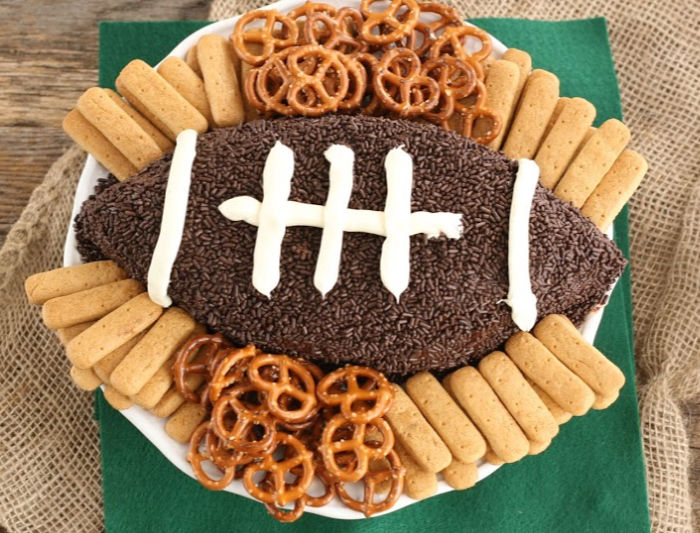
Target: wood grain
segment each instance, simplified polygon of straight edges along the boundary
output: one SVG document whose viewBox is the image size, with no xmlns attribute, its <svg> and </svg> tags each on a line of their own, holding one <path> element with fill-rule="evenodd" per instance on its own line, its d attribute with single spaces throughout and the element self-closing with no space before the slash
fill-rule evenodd
<svg viewBox="0 0 700 533">
<path fill-rule="evenodd" d="M 71 143 L 61 130 L 61 120 L 84 89 L 97 83 L 98 47 L 98 20 L 161 20 L 184 19 L 202 20 L 206 18 L 209 3 L 204 0 L 187 0 L 177 3 L 160 0 L 146 2 L 117 0 L 107 3 L 82 0 L 60 1 L 40 0 L 0 0 L 0 60 L 0 186 L 0 244 L 50 165 Z M 691 485 L 694 489 L 696 517 L 700 517 L 700 400 L 689 404 L 691 444 L 695 461 L 691 466 Z"/>
</svg>

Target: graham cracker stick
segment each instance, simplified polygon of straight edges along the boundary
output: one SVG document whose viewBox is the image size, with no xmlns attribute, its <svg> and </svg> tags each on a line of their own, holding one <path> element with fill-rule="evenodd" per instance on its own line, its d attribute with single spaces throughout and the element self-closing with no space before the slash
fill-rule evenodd
<svg viewBox="0 0 700 533">
<path fill-rule="evenodd" d="M 568 412 L 557 404 L 553 399 L 528 377 L 524 376 L 528 383 L 543 402 L 558 424 L 561 425 L 567 422 L 572 418 L 572 414 Z"/>
<path fill-rule="evenodd" d="M 526 158 L 532 159 L 536 154 L 550 118 L 554 110 L 559 93 L 559 79 L 551 73 L 541 70 L 534 70 L 528 79 L 525 85 L 507 137 L 503 146 L 503 151 L 506 156 L 513 159 Z"/>
<path fill-rule="evenodd" d="M 213 123 L 211 112 L 204 87 L 204 83 L 200 77 L 190 67 L 186 62 L 179 58 L 173 56 L 169 56 L 157 67 L 157 72 L 169 83 L 191 104 L 205 117 L 210 124 Z"/>
<path fill-rule="evenodd" d="M 528 384 L 514 363 L 503 352 L 494 351 L 479 362 L 478 369 L 482 375 L 493 389 L 523 431 L 530 442 L 543 442 L 550 441 L 559 432 L 559 426 L 542 401 Z"/>
<path fill-rule="evenodd" d="M 596 401 L 593 405 L 594 408 L 602 408 L 610 404 L 610 399 L 616 398 L 625 381 L 625 377 L 621 370 L 591 344 L 587 342 L 568 318 L 562 315 L 551 314 L 541 320 L 534 328 L 534 335 L 543 344 L 565 365 L 585 382 L 596 394 Z"/>
<path fill-rule="evenodd" d="M 487 382 L 474 367 L 464 367 L 451 374 L 448 383 L 450 392 L 478 428 L 495 454 L 506 462 L 513 462 L 517 461 L 526 455 L 529 449 L 529 444 L 525 435 Z"/>
<path fill-rule="evenodd" d="M 516 96 L 516 104 L 522 92 L 523 88 L 532 69 L 532 61 L 531 57 L 527 52 L 513 48 L 509 48 L 502 57 L 502 59 L 516 64 L 519 70 L 519 78 Z"/>
<path fill-rule="evenodd" d="M 79 265 L 60 268 L 31 275 L 25 280 L 25 291 L 30 302 L 34 304 L 42 304 L 50 299 L 70 294 L 127 278 L 125 271 L 110 260 L 87 263 Z"/>
<path fill-rule="evenodd" d="M 131 396 L 132 401 L 136 404 L 146 409 L 153 409 L 169 389 L 172 382 L 172 365 L 175 359 L 171 358 L 162 365 L 156 372 L 137 393 Z"/>
<path fill-rule="evenodd" d="M 201 71 L 198 60 L 197 56 L 196 43 L 188 51 L 186 55 L 186 62 L 190 67 L 197 75 L 201 77 Z"/>
<path fill-rule="evenodd" d="M 150 411 L 158 417 L 165 418 L 169 416 L 185 401 L 183 396 L 178 391 L 173 383 L 170 388 Z M 204 376 L 200 374 L 189 374 L 185 376 L 185 383 L 189 389 L 196 390 L 204 381 Z"/>
<path fill-rule="evenodd" d="M 78 324 L 99 319 L 111 312 L 141 292 L 142 288 L 139 282 L 133 279 L 125 279 L 103 285 L 53 298 L 45 302 L 42 311 L 42 317 L 47 327 L 54 329 L 64 328 Z"/>
<path fill-rule="evenodd" d="M 141 339 L 145 335 L 146 331 L 143 331 L 133 338 L 120 346 L 95 363 L 92 368 L 95 373 L 103 382 L 108 383 L 111 373 L 126 355 Z"/>
<path fill-rule="evenodd" d="M 580 209 L 595 188 L 610 169 L 629 141 L 630 137 L 629 129 L 621 122 L 615 119 L 605 121 L 583 144 L 580 150 L 567 169 L 554 190 L 554 194 L 564 201 L 570 202 Z"/>
<path fill-rule="evenodd" d="M 73 339 L 67 346 L 67 356 L 77 368 L 88 368 L 117 348 L 150 326 L 162 314 L 162 308 L 150 300 L 147 293 L 141 293 L 119 307 L 99 320 L 89 328 Z"/>
<path fill-rule="evenodd" d="M 123 410 L 127 409 L 133 405 L 130 399 L 120 393 L 115 389 L 109 385 L 106 385 L 103 391 L 104 396 L 106 400 L 114 409 L 119 410 Z"/>
<path fill-rule="evenodd" d="M 121 96 L 111 89 L 102 89 L 112 100 L 116 104 L 135 121 L 136 121 L 143 130 L 151 137 L 164 153 L 173 149 L 174 145 L 171 141 L 146 118 L 134 108 L 127 103 Z"/>
<path fill-rule="evenodd" d="M 535 161 L 540 168 L 540 183 L 547 188 L 553 189 L 565 171 L 593 122 L 596 114 L 596 109 L 591 103 L 581 98 L 573 98 L 565 103 L 559 115 L 538 150 Z"/>
<path fill-rule="evenodd" d="M 193 106 L 171 85 L 151 67 L 143 61 L 136 59 L 127 64 L 117 78 L 116 83 L 117 90 L 138 110 L 169 138 L 174 141 L 179 133 L 186 129 L 191 129 L 203 134 L 208 128 L 208 123 L 205 117 Z"/>
<path fill-rule="evenodd" d="M 415 460 L 400 442 L 395 441 L 394 449 L 399 456 L 403 465 L 406 470 L 404 486 L 405 493 L 411 498 L 417 500 L 421 500 L 434 495 L 437 491 L 437 477 L 435 473 L 425 469 L 419 464 Z"/>
<path fill-rule="evenodd" d="M 224 127 L 235 126 L 243 122 L 245 116 L 244 111 L 240 85 L 238 80 L 239 62 L 238 56 L 234 53 L 229 41 L 218 35 L 204 35 L 197 44 L 197 53 L 199 65 L 201 69 L 206 93 L 215 127 Z"/>
<path fill-rule="evenodd" d="M 472 422 L 460 408 L 436 378 L 428 372 L 422 372 L 413 376 L 406 381 L 405 387 L 406 391 L 428 421 L 449 448 L 453 456 L 464 463 L 473 463 L 483 456 L 486 450 L 486 442 Z"/>
<path fill-rule="evenodd" d="M 165 432 L 172 438 L 178 442 L 187 443 L 197 427 L 204 419 L 207 413 L 206 408 L 197 403 L 193 403 L 185 402 L 175 411 L 165 424 Z"/>
<path fill-rule="evenodd" d="M 602 232 L 607 230 L 641 182 L 648 169 L 648 165 L 645 159 L 635 151 L 625 150 L 618 158 L 585 202 L 581 210 Z"/>
<path fill-rule="evenodd" d="M 247 93 L 245 90 L 246 81 L 249 73 L 253 66 L 242 60 L 240 62 L 240 69 L 239 82 L 242 96 L 246 122 L 259 119 L 261 116 L 257 110 L 250 104 Z M 258 55 L 262 53 L 262 44 L 258 43 L 248 43 L 247 47 L 253 55 Z"/>
<path fill-rule="evenodd" d="M 521 331 L 511 336 L 506 342 L 506 352 L 523 373 L 530 378 L 551 397 L 559 405 L 575 416 L 580 416 L 588 412 L 595 399 L 593 391 L 577 376 L 562 363 L 539 341 L 529 333 Z"/>
<path fill-rule="evenodd" d="M 478 479 L 478 470 L 475 463 L 466 463 L 453 459 L 452 463 L 447 468 L 442 471 L 443 478 L 454 490 L 464 490 L 473 487 L 476 483 Z"/>
<path fill-rule="evenodd" d="M 64 328 L 61 328 L 56 331 L 59 341 L 65 346 L 75 337 L 92 325 L 96 321 L 91 321 L 78 324 Z"/>
<path fill-rule="evenodd" d="M 541 453 L 547 449 L 551 443 L 551 440 L 549 440 L 542 442 L 530 441 L 530 449 L 527 455 L 537 455 Z"/>
<path fill-rule="evenodd" d="M 84 150 L 91 154 L 95 159 L 118 179 L 122 181 L 137 173 L 137 168 L 96 128 L 78 111 L 73 109 L 63 119 L 62 126 L 65 132 Z"/>
<path fill-rule="evenodd" d="M 81 114 L 95 127 L 139 170 L 162 156 L 163 152 L 152 138 L 102 89 L 98 87 L 94 87 L 87 90 L 79 97 L 76 107 Z"/>
<path fill-rule="evenodd" d="M 501 121 L 501 129 L 497 137 L 486 145 L 495 150 L 499 149 L 510 123 L 515 105 L 520 73 L 517 65 L 511 62 L 503 60 L 495 60 L 491 66 L 486 76 L 485 83 L 488 105 L 499 117 Z M 478 119 L 474 125 L 474 137 L 484 136 L 490 126 L 490 120 Z"/>
<path fill-rule="evenodd" d="M 95 374 L 91 369 L 79 369 L 72 365 L 69 374 L 74 384 L 79 388 L 86 391 L 92 391 L 101 385 L 102 381 Z"/>
</svg>

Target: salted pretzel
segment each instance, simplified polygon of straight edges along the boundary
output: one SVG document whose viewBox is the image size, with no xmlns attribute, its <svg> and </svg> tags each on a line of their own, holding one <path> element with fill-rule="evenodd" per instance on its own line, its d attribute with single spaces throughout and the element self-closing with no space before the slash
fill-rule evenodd
<svg viewBox="0 0 700 533">
<path fill-rule="evenodd" d="M 293 79 L 287 94 L 287 102 L 297 113 L 308 116 L 317 116 L 330 112 L 338 110 L 340 104 L 346 97 L 349 86 L 349 77 L 347 68 L 339 52 L 317 45 L 310 44 L 297 47 L 288 54 L 287 65 Z M 332 78 L 336 81 L 331 88 L 326 82 L 328 78 Z M 314 65 L 311 71 L 308 66 L 310 62 Z"/>
<path fill-rule="evenodd" d="M 338 107 L 341 110 L 353 110 L 360 107 L 367 90 L 367 74 L 366 70 L 360 62 L 353 56 L 342 55 L 341 59 L 346 68 L 348 73 L 349 87 L 345 97 L 340 103 Z"/>
<path fill-rule="evenodd" d="M 266 412 L 252 412 L 246 409 L 236 411 L 232 405 L 232 401 L 240 401 L 234 396 L 225 396 L 220 397 L 214 405 L 211 414 L 211 427 L 218 437 L 225 441 L 227 446 L 244 453 L 257 457 L 271 452 L 277 435 L 277 430 L 275 422 Z"/>
<path fill-rule="evenodd" d="M 394 48 L 385 53 L 378 66 L 377 73 L 373 81 L 373 90 L 385 107 L 390 110 L 405 118 L 413 117 L 424 114 L 438 105 L 440 94 L 440 88 L 437 82 L 433 79 L 420 73 L 421 61 L 414 51 L 407 48 Z"/>
<path fill-rule="evenodd" d="M 314 12 L 307 15 L 303 30 L 304 43 L 315 44 L 347 54 L 357 53 L 366 51 L 369 45 L 360 38 L 358 34 L 363 22 L 363 18 L 360 12 L 350 7 L 345 7 L 340 9 L 334 18 L 323 12 Z"/>
<path fill-rule="evenodd" d="M 318 449 L 326 469 L 331 476 L 337 480 L 351 482 L 359 481 L 368 471 L 370 459 L 379 459 L 385 457 L 394 446 L 394 434 L 385 419 L 379 418 L 368 424 L 350 422 L 341 414 L 337 414 L 325 426 Z M 366 438 L 369 430 L 374 434 L 378 432 L 383 440 L 367 442 Z M 345 460 L 350 453 L 356 458 L 350 464 Z M 352 432 L 351 437 L 346 436 L 348 431 Z M 339 462 L 339 456 L 343 458 L 343 462 Z"/>
<path fill-rule="evenodd" d="M 211 490 L 222 490 L 232 482 L 236 473 L 234 466 L 221 466 L 215 463 L 206 443 L 207 437 L 210 431 L 209 421 L 199 425 L 194 432 L 191 438 L 188 453 L 186 459 L 190 464 L 196 478 L 202 485 Z M 220 479 L 215 479 L 205 472 L 202 466 L 204 462 L 209 462 L 216 466 L 221 474 Z"/>
<path fill-rule="evenodd" d="M 346 366 L 330 373 L 321 380 L 317 387 L 317 396 L 322 403 L 331 406 L 339 406 L 342 415 L 349 421 L 355 423 L 366 424 L 386 414 L 391 406 L 394 395 L 391 385 L 387 379 L 379 372 L 370 368 L 355 366 Z M 359 404 L 360 408 L 355 408 Z"/>
<path fill-rule="evenodd" d="M 336 483 L 335 488 L 338 497 L 347 507 L 364 513 L 366 517 L 389 509 L 395 504 L 403 491 L 405 473 L 405 469 L 395 451 L 391 450 L 387 455 L 388 466 L 369 472 L 362 478 L 363 488 L 363 500 L 356 500 L 350 496 L 345 487 L 345 482 L 341 481 Z M 375 495 L 380 492 L 377 487 L 390 480 L 390 488 L 385 498 L 379 502 L 375 502 Z"/>
<path fill-rule="evenodd" d="M 360 9 L 365 19 L 361 29 L 361 35 L 365 42 L 374 45 L 386 45 L 396 42 L 410 34 L 416 26 L 420 13 L 418 3 L 414 0 L 390 0 L 389 6 L 384 11 L 371 11 L 371 5 L 381 0 L 362 0 Z"/>
<path fill-rule="evenodd" d="M 472 64 L 461 60 L 453 56 L 444 54 L 438 58 L 429 59 L 424 62 L 422 68 L 422 74 L 435 79 L 439 84 L 441 92 L 440 101 L 436 108 L 422 116 L 426 119 L 439 124 L 444 128 L 448 130 L 448 122 L 454 111 L 456 101 L 467 97 L 475 91 L 477 80 L 477 76 Z"/>
<path fill-rule="evenodd" d="M 381 102 L 374 92 L 372 81 L 375 75 L 379 62 L 376 56 L 368 52 L 359 53 L 353 54 L 353 59 L 361 65 L 365 71 L 366 77 L 368 81 L 362 101 L 360 105 L 361 112 L 365 114 L 372 115 L 376 113 L 380 107 Z"/>
<path fill-rule="evenodd" d="M 241 477 L 243 468 L 255 459 L 253 456 L 229 446 L 228 442 L 218 436 L 214 430 L 211 421 L 209 423 L 209 430 L 205 437 L 205 446 L 211 460 L 219 469 L 231 468 L 235 469 L 234 479 Z"/>
<path fill-rule="evenodd" d="M 200 398 L 198 393 L 187 386 L 185 378 L 189 374 L 208 374 L 210 371 L 210 365 L 219 349 L 229 345 L 222 335 L 218 334 L 214 335 L 209 335 L 203 334 L 191 337 L 180 349 L 176 357 L 172 367 L 173 379 L 178 392 L 188 401 L 194 403 L 198 402 Z"/>
<path fill-rule="evenodd" d="M 437 2 L 419 2 L 420 16 L 413 31 L 398 43 L 403 47 L 411 48 L 421 57 L 425 56 L 440 33 L 447 27 L 463 25 L 462 19 L 455 8 Z M 429 18 L 433 20 L 425 22 L 424 18 Z"/>
<path fill-rule="evenodd" d="M 314 473 L 313 454 L 305 447 L 303 443 L 291 435 L 283 433 L 277 433 L 275 450 L 285 452 L 280 460 L 275 459 L 275 453 L 271 453 L 263 457 L 261 461 L 252 463 L 245 470 L 243 480 L 246 490 L 254 497 L 266 503 L 274 504 L 282 506 L 303 497 L 313 481 Z M 255 477 L 260 471 L 269 474 L 268 483 L 256 484 Z M 294 467 L 299 467 L 298 474 L 292 483 L 287 482 L 286 477 Z"/>
<path fill-rule="evenodd" d="M 485 85 L 479 80 L 477 80 L 474 94 L 476 100 L 470 104 L 466 104 L 459 101 L 455 102 L 456 111 L 462 116 L 461 133 L 466 137 L 473 138 L 474 141 L 481 144 L 486 144 L 495 138 L 499 134 L 502 123 L 500 116 L 491 109 L 487 107 L 487 95 Z M 474 125 L 478 119 L 490 120 L 491 125 L 485 134 L 478 137 L 472 137 Z"/>
<path fill-rule="evenodd" d="M 271 414 L 285 422 L 298 422 L 305 421 L 313 414 L 317 404 L 315 389 L 315 382 L 311 373 L 304 365 L 285 355 L 273 355 L 265 354 L 254 358 L 248 366 L 247 373 L 250 383 L 260 390 L 266 393 L 265 404 Z M 264 379 L 261 370 L 265 367 L 276 367 L 278 375 L 274 380 Z M 285 405 L 285 397 L 294 399 L 298 403 L 297 407 Z"/>
<path fill-rule="evenodd" d="M 258 10 L 246 13 L 238 20 L 231 35 L 231 41 L 235 51 L 241 60 L 258 67 L 274 53 L 279 50 L 295 45 L 298 41 L 299 29 L 293 19 L 274 10 Z M 257 43 L 262 45 L 262 53 L 255 55 L 246 47 L 247 43 Z M 247 26 L 257 20 L 265 20 L 262 28 L 247 29 Z M 275 27 L 281 25 L 281 30 Z"/>
<path fill-rule="evenodd" d="M 222 354 L 222 357 L 215 370 L 208 387 L 208 400 L 213 404 L 217 401 L 225 389 L 243 381 L 249 360 L 255 356 L 257 352 L 254 345 L 250 344 L 243 348 L 229 348 Z"/>
<path fill-rule="evenodd" d="M 485 60 L 490 54 L 492 50 L 492 42 L 490 36 L 485 31 L 473 26 L 462 25 L 462 26 L 447 27 L 431 46 L 429 52 L 429 58 L 437 58 L 444 54 L 449 52 L 456 57 L 463 60 L 470 58 L 478 62 Z M 476 38 L 481 43 L 481 48 L 473 53 L 468 52 L 466 48 L 468 38 Z"/>
<path fill-rule="evenodd" d="M 332 5 L 325 3 L 307 1 L 300 6 L 292 10 L 288 14 L 289 18 L 295 21 L 303 17 L 307 17 L 314 13 L 322 13 L 334 18 L 338 10 Z"/>
</svg>

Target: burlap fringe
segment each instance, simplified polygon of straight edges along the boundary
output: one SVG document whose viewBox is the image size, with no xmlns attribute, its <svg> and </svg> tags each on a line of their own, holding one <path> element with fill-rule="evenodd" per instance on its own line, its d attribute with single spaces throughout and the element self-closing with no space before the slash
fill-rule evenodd
<svg viewBox="0 0 700 533">
<path fill-rule="evenodd" d="M 632 275 L 640 409 L 653 531 L 665 533 L 691 533 L 693 529 L 688 469 L 691 457 L 684 403 L 700 396 L 700 368 L 698 364 L 700 333 L 700 286 L 698 271 L 700 252 L 700 154 L 700 67 L 690 59 L 697 57 L 700 46 L 686 34 L 693 29 L 681 26 L 682 21 L 700 19 L 700 4 L 607 0 L 544 2 L 503 1 L 498 3 L 457 0 L 452 3 L 468 16 L 500 16 L 545 19 L 566 19 L 605 15 L 608 20 L 625 109 L 625 120 L 632 130 L 634 147 L 649 159 L 651 171 L 631 203 Z M 26 303 L 22 287 L 27 274 L 59 266 L 74 191 L 85 154 L 72 147 L 51 167 L 0 250 L 0 296 L 5 305 L 0 310 L 0 523 L 11 532 L 91 532 L 103 530 L 97 426 L 92 418 L 91 397 L 71 386 L 63 353 L 52 334 L 43 327 L 37 310 Z M 259 7 L 265 0 L 214 0 L 209 18 L 221 19 Z M 651 51 L 656 43 L 663 43 L 663 57 Z"/>
</svg>

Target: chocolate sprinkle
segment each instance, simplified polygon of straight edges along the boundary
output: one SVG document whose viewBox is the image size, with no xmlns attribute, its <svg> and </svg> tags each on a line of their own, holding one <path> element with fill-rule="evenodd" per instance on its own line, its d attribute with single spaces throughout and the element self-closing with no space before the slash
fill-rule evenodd
<svg viewBox="0 0 700 533">
<path fill-rule="evenodd" d="M 184 235 L 168 292 L 175 302 L 213 330 L 223 332 L 239 345 L 253 342 L 263 350 L 300 356 L 332 364 L 350 362 L 369 365 L 395 377 L 423 370 L 445 370 L 474 361 L 501 345 L 517 328 L 510 318 L 510 309 L 502 300 L 508 292 L 507 238 L 510 203 L 517 163 L 491 150 L 433 126 L 392 119 L 351 116 L 328 116 L 317 119 L 302 118 L 252 122 L 237 128 L 216 130 L 199 137 Z M 244 222 L 229 222 L 216 209 L 222 201 L 242 194 L 262 199 L 262 172 L 267 153 L 278 138 L 295 151 L 295 167 L 290 200 L 324 205 L 328 190 L 328 164 L 322 154 L 332 142 L 351 145 L 356 156 L 351 208 L 383 210 L 386 192 L 383 159 L 389 150 L 401 144 L 414 158 L 413 210 L 462 212 L 465 231 L 460 240 L 430 239 L 419 235 L 411 238 L 411 279 L 398 304 L 382 284 L 378 269 L 383 238 L 369 234 L 345 233 L 339 281 L 324 300 L 312 284 L 322 230 L 306 227 L 288 228 L 282 245 L 281 280 L 270 300 L 255 291 L 251 282 L 253 253 L 257 228 Z M 618 249 L 574 208 L 561 202 L 540 186 L 535 194 L 530 222 L 530 273 L 540 316 L 562 312 L 577 322 L 604 300 L 606 292 L 626 265 Z M 170 157 L 166 155 L 126 182 L 115 184 L 85 203 L 75 225 L 81 248 L 90 259 L 100 255 L 113 259 L 141 282 L 145 280 L 159 228 Z"/>
</svg>

